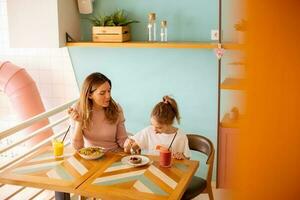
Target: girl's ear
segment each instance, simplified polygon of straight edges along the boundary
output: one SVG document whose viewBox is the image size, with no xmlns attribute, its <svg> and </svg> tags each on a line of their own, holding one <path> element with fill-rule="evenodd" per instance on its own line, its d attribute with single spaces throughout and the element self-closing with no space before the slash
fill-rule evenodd
<svg viewBox="0 0 300 200">
<path fill-rule="evenodd" d="M 92 94 L 89 94 L 88 97 L 90 99 L 92 99 Z"/>
</svg>

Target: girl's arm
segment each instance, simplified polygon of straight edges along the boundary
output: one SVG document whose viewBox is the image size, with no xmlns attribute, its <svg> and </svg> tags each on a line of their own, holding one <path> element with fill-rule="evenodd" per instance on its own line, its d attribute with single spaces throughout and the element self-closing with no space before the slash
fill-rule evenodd
<svg viewBox="0 0 300 200">
<path fill-rule="evenodd" d="M 181 152 L 175 152 L 177 153 L 173 153 L 173 158 L 180 160 L 187 159 L 189 159 L 189 157 L 187 157 Z"/>
<path fill-rule="evenodd" d="M 190 159 L 191 155 L 191 150 L 190 150 L 187 136 L 185 136 L 184 144 L 184 148 L 183 155 L 184 155 L 186 159 Z"/>
<path fill-rule="evenodd" d="M 179 150 L 181 152 L 177 152 L 173 154 L 173 157 L 176 159 L 180 159 L 178 160 L 185 159 L 190 159 L 191 153 L 190 149 L 189 148 L 188 139 L 186 135 L 183 136 L 185 137 L 181 139 L 185 142 L 184 143 L 183 148 Z"/>
<path fill-rule="evenodd" d="M 130 150 L 132 146 L 135 141 L 133 139 L 127 138 L 125 142 L 124 143 L 124 152 L 129 153 L 130 153 Z"/>
<path fill-rule="evenodd" d="M 131 139 L 127 139 L 124 144 L 124 152 L 129 153 L 134 153 L 130 151 L 132 150 L 131 149 L 133 149 L 133 151 L 137 154 L 141 154 L 141 149 L 137 143 L 136 144 L 135 140 Z"/>
<path fill-rule="evenodd" d="M 141 151 L 141 149 L 149 150 L 148 145 L 148 141 L 147 137 L 146 137 L 148 133 L 147 134 L 148 127 L 147 127 L 137 133 L 126 140 L 124 144 L 124 151 L 128 153 L 130 153 L 130 151 L 131 147 L 132 147 L 139 152 Z"/>
</svg>

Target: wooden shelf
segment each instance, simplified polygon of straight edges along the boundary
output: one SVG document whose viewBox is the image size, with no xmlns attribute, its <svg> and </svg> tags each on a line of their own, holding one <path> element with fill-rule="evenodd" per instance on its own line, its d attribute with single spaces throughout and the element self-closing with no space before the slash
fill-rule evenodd
<svg viewBox="0 0 300 200">
<path fill-rule="evenodd" d="M 83 42 L 70 42 L 66 44 L 69 47 L 110 47 L 129 48 L 187 48 L 206 49 L 210 49 L 217 48 L 217 43 L 194 42 L 155 42 L 135 41 L 131 41 L 129 42 L 117 43 L 113 43 Z"/>
<path fill-rule="evenodd" d="M 228 63 L 228 65 L 237 66 L 245 66 L 245 62 L 239 61 L 235 61 L 237 62 L 232 62 Z"/>
<path fill-rule="evenodd" d="M 221 89 L 236 90 L 243 90 L 244 88 L 244 79 L 232 78 L 226 78 L 221 84 Z"/>
<path fill-rule="evenodd" d="M 217 48 L 217 43 L 201 42 L 157 42 L 137 41 L 130 41 L 128 42 L 119 43 L 115 43 L 87 42 L 69 42 L 65 45 L 68 47 L 109 47 L 128 48 L 183 48 L 204 49 L 212 49 Z M 224 43 L 222 48 L 229 49 L 241 49 L 241 45 L 239 44 L 228 43 Z"/>
<path fill-rule="evenodd" d="M 240 126 L 240 124 L 242 119 L 240 116 L 237 120 L 233 120 L 229 118 L 229 114 L 227 114 L 229 113 L 225 114 L 221 122 L 220 123 L 220 127 L 225 128 L 239 128 Z"/>
<path fill-rule="evenodd" d="M 242 50 L 246 47 L 245 46 L 244 44 L 232 43 L 222 43 L 222 45 L 224 49 L 233 50 Z"/>
</svg>

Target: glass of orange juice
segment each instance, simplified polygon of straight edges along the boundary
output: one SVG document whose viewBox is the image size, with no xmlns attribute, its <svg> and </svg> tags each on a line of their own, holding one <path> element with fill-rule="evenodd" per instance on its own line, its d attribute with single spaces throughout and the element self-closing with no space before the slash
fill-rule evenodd
<svg viewBox="0 0 300 200">
<path fill-rule="evenodd" d="M 55 139 L 53 140 L 52 141 L 53 152 L 55 157 L 59 157 L 63 155 L 64 147 L 64 145 L 62 141 Z"/>
</svg>

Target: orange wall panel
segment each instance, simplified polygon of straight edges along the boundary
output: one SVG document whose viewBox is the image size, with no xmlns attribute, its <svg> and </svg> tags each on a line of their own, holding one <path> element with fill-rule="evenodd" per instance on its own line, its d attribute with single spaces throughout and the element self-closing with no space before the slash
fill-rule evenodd
<svg viewBox="0 0 300 200">
<path fill-rule="evenodd" d="M 234 199 L 252 200 L 267 199 L 300 199 L 300 127 L 300 41 L 300 0 L 279 1 L 269 0 L 249 0 L 247 5 L 248 22 L 249 28 L 246 48 L 247 60 L 247 119 L 242 128 L 239 144 L 236 148 L 238 155 L 236 162 L 236 173 L 232 180 L 235 186 L 233 195 Z"/>
</svg>

